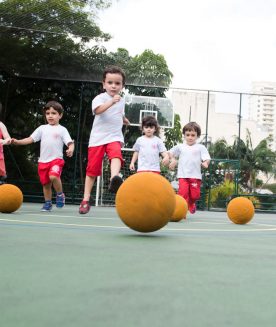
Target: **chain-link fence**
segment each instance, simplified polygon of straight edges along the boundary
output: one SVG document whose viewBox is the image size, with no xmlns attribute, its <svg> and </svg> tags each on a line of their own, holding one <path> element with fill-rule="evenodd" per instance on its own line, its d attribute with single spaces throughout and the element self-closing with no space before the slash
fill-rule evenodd
<svg viewBox="0 0 276 327">
<path fill-rule="evenodd" d="M 190 121 L 197 121 L 202 129 L 202 135 L 199 141 L 206 145 L 213 159 L 224 158 L 217 160 L 213 160 L 207 173 L 205 173 L 201 200 L 198 204 L 199 209 L 220 209 L 224 210 L 228 199 L 237 194 L 248 194 L 253 200 L 257 209 L 264 210 L 275 210 L 275 196 L 267 187 L 274 185 L 275 163 L 275 129 L 271 129 L 276 105 L 276 97 L 272 94 L 250 94 L 205 90 L 194 90 L 170 88 L 165 95 L 173 106 L 174 114 L 179 115 L 181 126 Z M 79 203 L 82 197 L 87 159 L 87 149 L 89 136 L 93 122 L 93 117 L 91 111 L 91 101 L 101 90 L 101 82 L 88 82 L 12 76 L 3 70 L 0 75 L 0 84 L 2 108 L 1 119 L 7 126 L 11 136 L 19 139 L 27 137 L 32 133 L 35 128 L 44 123 L 42 107 L 50 99 L 55 99 L 63 104 L 65 111 L 61 122 L 69 131 L 76 144 L 74 158 L 65 158 L 65 167 L 62 178 L 68 203 Z M 4 149 L 9 182 L 17 184 L 22 188 L 26 201 L 42 201 L 43 196 L 42 189 L 37 176 L 37 160 L 39 153 L 39 144 L 34 144 L 27 146 L 5 146 Z M 92 204 L 109 205 L 114 205 L 114 196 L 107 194 L 106 187 L 108 177 L 93 189 Z M 227 179 L 233 191 L 224 198 L 216 199 L 214 194 L 218 191 L 217 177 L 220 176 L 222 185 Z M 137 136 L 140 132 L 138 126 L 131 126 L 130 130 L 124 131 L 127 148 L 131 148 Z M 171 173 L 163 171 L 167 178 L 176 183 L 176 178 Z M 152 98 L 155 89 L 158 97 L 158 87 L 149 86 Z M 128 163 L 123 170 L 123 176 L 129 176 Z M 234 177 L 222 175 L 221 170 L 231 175 L 235 170 Z M 213 168 L 222 163 L 226 168 Z M 106 177 L 108 169 L 105 164 L 103 168 Z M 227 168 L 224 159 L 228 160 Z M 135 86 L 131 85 L 133 93 Z M 164 139 L 164 129 L 162 134 Z M 261 144 L 265 140 L 265 144 Z"/>
</svg>

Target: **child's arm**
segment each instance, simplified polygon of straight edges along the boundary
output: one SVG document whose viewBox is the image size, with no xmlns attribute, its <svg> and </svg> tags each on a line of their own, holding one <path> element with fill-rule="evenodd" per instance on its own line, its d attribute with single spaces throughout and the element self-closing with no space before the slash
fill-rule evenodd
<svg viewBox="0 0 276 327">
<path fill-rule="evenodd" d="M 20 140 L 13 138 L 11 139 L 11 143 L 15 145 L 27 145 L 33 143 L 34 141 L 32 137 L 27 137 L 29 138 L 25 138 Z"/>
<path fill-rule="evenodd" d="M 138 157 L 138 152 L 135 151 L 133 154 L 131 162 L 129 167 L 131 171 L 134 171 L 135 169 L 135 162 L 137 161 Z"/>
<path fill-rule="evenodd" d="M 126 125 L 130 125 L 130 121 L 124 116 L 123 117 L 123 124 Z"/>
<path fill-rule="evenodd" d="M 202 162 L 201 165 L 203 168 L 207 169 L 209 165 L 210 161 L 211 160 L 206 160 Z"/>
<path fill-rule="evenodd" d="M 0 123 L 0 128 L 2 132 L 3 138 L 4 139 L 0 139 L 0 144 L 5 145 L 9 145 L 11 142 L 11 138 L 6 127 L 3 123 Z"/>
<path fill-rule="evenodd" d="M 74 142 L 71 142 L 67 144 L 68 149 L 66 150 L 66 154 L 68 157 L 72 157 L 73 156 L 75 145 L 74 147 Z"/>
<path fill-rule="evenodd" d="M 114 95 L 114 97 L 110 100 L 104 103 L 97 107 L 94 111 L 95 115 L 97 115 L 101 114 L 111 107 L 114 104 L 120 101 L 121 98 L 120 95 Z"/>
<path fill-rule="evenodd" d="M 170 157 L 168 152 L 166 151 L 165 151 L 161 153 L 162 158 L 163 156 L 162 163 L 164 166 L 168 166 L 170 162 Z"/>
<path fill-rule="evenodd" d="M 177 160 L 172 153 L 169 153 L 170 160 L 169 167 L 170 170 L 174 170 L 177 165 L 178 161 Z"/>
</svg>

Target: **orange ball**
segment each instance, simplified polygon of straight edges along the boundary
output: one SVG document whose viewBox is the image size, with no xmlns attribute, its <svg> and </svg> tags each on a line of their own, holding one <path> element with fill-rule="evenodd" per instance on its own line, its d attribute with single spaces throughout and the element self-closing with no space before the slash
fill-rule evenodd
<svg viewBox="0 0 276 327">
<path fill-rule="evenodd" d="M 4 184 L 0 185 L 0 212 L 5 213 L 11 213 L 19 209 L 22 204 L 23 200 L 23 195 L 21 191 L 17 186 L 10 184 Z"/>
<path fill-rule="evenodd" d="M 175 209 L 175 193 L 170 183 L 163 177 L 158 174 L 149 172 L 141 172 L 128 177 L 120 187 L 116 195 L 115 203 L 117 212 L 122 221 L 133 230 L 146 233 L 155 231 L 165 226 L 169 221 Z"/>
<path fill-rule="evenodd" d="M 176 200 L 176 204 L 175 209 L 171 218 L 170 221 L 175 222 L 177 222 L 183 219 L 186 219 L 187 212 L 188 210 L 188 206 L 186 200 L 181 196 L 177 194 L 175 196 Z"/>
<path fill-rule="evenodd" d="M 238 224 L 245 224 L 247 223 L 253 218 L 255 211 L 253 203 L 248 199 L 243 197 L 236 197 L 229 202 L 227 208 L 227 214 L 229 218 L 233 223 Z"/>
</svg>

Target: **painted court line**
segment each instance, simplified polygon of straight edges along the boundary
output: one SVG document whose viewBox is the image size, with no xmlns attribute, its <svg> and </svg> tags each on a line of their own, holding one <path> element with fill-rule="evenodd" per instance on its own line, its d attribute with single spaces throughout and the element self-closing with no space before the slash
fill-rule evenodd
<svg viewBox="0 0 276 327">
<path fill-rule="evenodd" d="M 118 218 L 99 217 L 87 216 L 71 216 L 67 215 L 51 214 L 47 214 L 43 212 L 39 213 L 27 212 L 25 211 L 20 213 L 25 214 L 27 214 L 31 216 L 39 216 L 56 218 L 57 217 L 64 218 L 68 218 L 81 219 L 81 220 L 89 218 L 94 219 L 112 220 L 118 220 Z"/>
<path fill-rule="evenodd" d="M 66 227 L 64 226 L 77 227 L 87 227 L 104 228 L 125 229 L 129 229 L 128 227 L 122 226 L 99 225 L 87 224 L 82 224 L 62 223 L 56 222 L 34 221 L 23 220 L 7 219 L 0 219 L 0 221 L 12 222 L 16 223 L 25 224 L 23 223 L 42 225 L 48 225 L 61 226 Z M 204 229 L 186 228 L 172 228 L 164 227 L 163 230 L 166 231 L 186 231 L 207 232 L 233 232 L 237 233 L 246 232 L 255 232 L 272 231 L 276 231 L 276 227 L 272 228 L 252 229 L 212 229 L 208 228 Z"/>
<path fill-rule="evenodd" d="M 119 226 L 96 225 L 84 224 L 80 224 L 64 223 L 54 222 L 36 221 L 21 220 L 11 219 L 0 219 L 0 221 L 2 221 L 20 223 L 25 224 L 23 223 L 33 224 L 52 225 L 65 226 L 84 227 L 90 227 L 109 228 L 122 229 L 126 229 L 129 227 Z"/>
</svg>

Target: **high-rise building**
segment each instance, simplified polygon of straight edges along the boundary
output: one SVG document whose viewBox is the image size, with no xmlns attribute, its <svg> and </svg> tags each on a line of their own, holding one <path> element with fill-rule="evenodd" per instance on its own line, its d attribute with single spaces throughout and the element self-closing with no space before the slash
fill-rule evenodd
<svg viewBox="0 0 276 327">
<path fill-rule="evenodd" d="M 182 126 L 190 121 L 196 121 L 201 127 L 202 132 L 201 141 L 205 141 L 213 143 L 220 139 L 225 139 L 228 144 L 232 145 L 236 137 L 240 136 L 240 138 L 245 142 L 249 131 L 253 149 L 258 145 L 260 141 L 268 137 L 268 132 L 266 127 L 258 123 L 256 119 L 248 119 L 242 118 L 239 127 L 239 95 L 231 95 L 231 97 L 227 96 L 227 94 L 218 94 L 210 93 L 209 95 L 205 92 L 191 92 L 183 90 L 174 90 L 171 95 L 175 113 L 180 116 Z M 223 108 L 230 103 L 232 105 L 233 113 L 229 112 L 227 113 L 219 111 L 220 107 Z M 221 104 L 219 106 L 218 99 L 223 96 L 224 97 L 220 100 Z M 207 113 L 207 103 L 209 103 L 208 108 L 208 116 Z M 208 129 L 206 132 L 206 125 L 208 125 Z"/>
<path fill-rule="evenodd" d="M 276 82 L 252 82 L 252 88 L 251 93 L 253 94 L 249 96 L 249 103 L 248 110 L 249 118 L 256 121 L 261 125 L 267 128 L 270 139 L 269 146 L 272 151 L 276 151 Z"/>
</svg>

